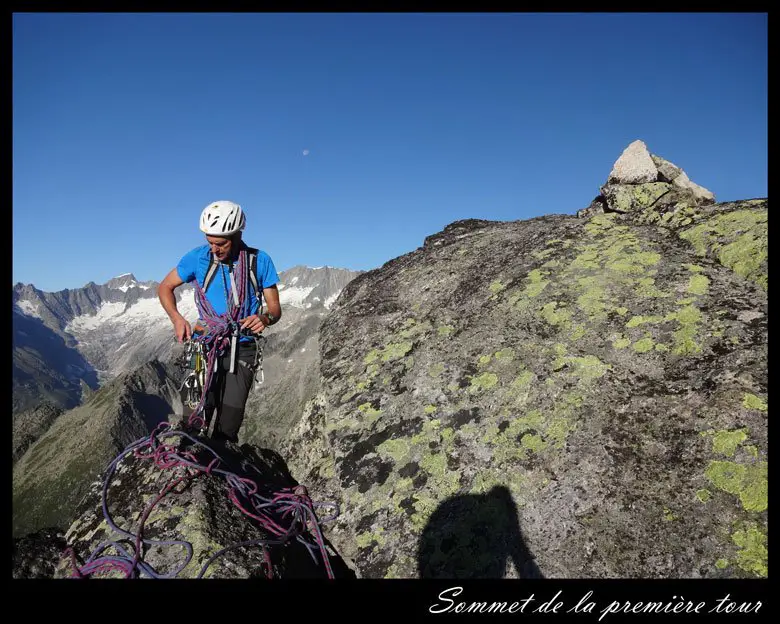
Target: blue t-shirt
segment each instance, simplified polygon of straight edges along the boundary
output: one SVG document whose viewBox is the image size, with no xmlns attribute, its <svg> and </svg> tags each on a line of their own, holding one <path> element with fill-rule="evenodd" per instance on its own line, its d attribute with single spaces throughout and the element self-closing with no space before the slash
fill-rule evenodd
<svg viewBox="0 0 780 624">
<path fill-rule="evenodd" d="M 177 266 L 177 272 L 181 280 L 188 283 L 195 279 L 202 288 L 210 263 L 211 254 L 209 245 L 203 245 L 195 248 L 183 256 Z M 232 291 L 228 264 L 222 264 L 217 270 L 205 294 L 217 314 L 223 314 L 227 313 L 226 288 L 228 296 L 232 296 Z M 274 265 L 270 257 L 263 250 L 257 250 L 256 269 L 258 286 L 261 295 L 263 289 L 268 288 L 278 283 L 279 279 Z M 260 304 L 252 286 L 249 281 L 247 294 L 250 298 L 250 314 L 257 314 L 260 309 Z M 235 271 L 236 262 L 232 264 Z"/>
</svg>

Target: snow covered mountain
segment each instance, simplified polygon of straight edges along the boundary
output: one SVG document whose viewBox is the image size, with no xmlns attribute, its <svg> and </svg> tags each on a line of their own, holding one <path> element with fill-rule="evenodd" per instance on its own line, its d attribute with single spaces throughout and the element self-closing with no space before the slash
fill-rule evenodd
<svg viewBox="0 0 780 624">
<path fill-rule="evenodd" d="M 316 267 L 296 266 L 281 273 L 279 286 L 280 298 L 283 307 L 295 307 L 303 309 L 310 309 L 319 307 L 330 308 L 345 285 L 358 274 L 353 271 L 329 267 Z"/>
<path fill-rule="evenodd" d="M 18 283 L 13 288 L 14 350 L 14 411 L 32 409 L 44 399 L 67 409 L 80 402 L 85 387 L 94 390 L 102 383 L 153 359 L 168 360 L 176 353 L 177 347 L 170 321 L 159 302 L 156 281 L 139 282 L 131 272 L 116 277 L 101 285 L 91 282 L 79 289 L 68 289 L 52 293 L 41 291 L 30 285 Z M 280 273 L 279 288 L 284 320 L 276 329 L 284 333 L 313 315 L 319 317 L 328 311 L 343 287 L 359 273 L 330 267 L 313 268 L 298 266 Z M 185 285 L 176 290 L 178 310 L 192 323 L 198 316 L 192 286 Z"/>
</svg>

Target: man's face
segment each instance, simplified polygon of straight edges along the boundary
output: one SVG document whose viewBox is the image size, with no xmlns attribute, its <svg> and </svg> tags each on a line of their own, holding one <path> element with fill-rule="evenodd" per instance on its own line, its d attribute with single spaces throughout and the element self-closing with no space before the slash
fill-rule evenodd
<svg viewBox="0 0 780 624">
<path fill-rule="evenodd" d="M 206 239 L 211 249 L 211 251 L 220 263 L 226 260 L 230 257 L 232 249 L 232 241 L 230 238 L 206 235 Z"/>
</svg>

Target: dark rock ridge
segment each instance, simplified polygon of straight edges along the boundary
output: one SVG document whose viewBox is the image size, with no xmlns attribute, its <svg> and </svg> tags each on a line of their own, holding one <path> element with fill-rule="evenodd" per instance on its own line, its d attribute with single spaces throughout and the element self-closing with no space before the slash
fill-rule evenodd
<svg viewBox="0 0 780 624">
<path fill-rule="evenodd" d="M 47 431 L 59 415 L 63 413 L 62 409 L 50 403 L 43 403 L 26 412 L 17 413 L 13 415 L 13 425 L 12 438 L 13 446 L 12 457 L 14 462 L 42 435 Z"/>
<path fill-rule="evenodd" d="M 149 433 L 159 423 L 181 411 L 176 372 L 160 362 L 153 361 L 119 377 L 90 396 L 86 403 L 57 417 L 44 433 L 19 458 L 13 468 L 13 531 L 15 536 L 20 536 L 45 528 L 65 528 L 72 519 L 75 506 L 84 495 L 87 487 L 118 453 L 133 441 Z"/>
<path fill-rule="evenodd" d="M 13 341 L 12 376 L 12 411 L 16 413 L 32 409 L 42 403 L 51 403 L 63 409 L 69 409 L 79 404 L 83 393 L 82 381 L 90 388 L 98 388 L 97 374 L 91 364 L 75 349 L 69 346 L 63 336 L 45 325 L 41 319 L 31 317 L 14 310 L 12 317 Z"/>
<path fill-rule="evenodd" d="M 426 239 L 423 247 L 350 281 L 320 330 L 320 390 L 280 448 L 294 474 L 319 498 L 338 500 L 344 511 L 328 533 L 337 549 L 365 577 L 744 578 L 767 576 L 767 199 L 713 204 L 711 193 L 691 187 L 672 165 L 648 154 L 645 173 L 622 162 L 601 189 L 605 204 L 620 209 L 588 216 L 552 215 L 517 222 L 461 221 Z M 657 200 L 647 199 L 652 184 L 672 185 Z"/>
</svg>

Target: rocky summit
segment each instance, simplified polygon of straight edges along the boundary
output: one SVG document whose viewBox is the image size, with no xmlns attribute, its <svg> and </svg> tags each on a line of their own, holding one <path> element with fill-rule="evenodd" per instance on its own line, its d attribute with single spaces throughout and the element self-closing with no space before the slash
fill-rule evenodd
<svg viewBox="0 0 780 624">
<path fill-rule="evenodd" d="M 634 143 L 618 161 L 597 199 L 600 210 L 511 222 L 459 221 L 426 240 L 423 247 L 356 278 L 344 290 L 321 328 L 321 389 L 282 448 L 292 473 L 320 497 L 338 499 L 343 511 L 328 535 L 363 577 L 739 578 L 767 576 L 767 199 L 719 203 L 675 166 Z"/>
<path fill-rule="evenodd" d="M 84 450 L 98 448 L 102 466 L 134 439 L 146 437 L 175 406 L 170 398 L 156 406 L 143 396 L 167 395 L 170 381 L 159 367 L 100 390 L 82 406 L 61 416 L 21 457 L 14 468 L 14 519 L 39 531 L 16 541 L 15 576 L 88 574 L 233 578 L 276 576 L 390 578 L 747 578 L 767 577 L 767 199 L 717 203 L 713 194 L 690 180 L 683 170 L 636 141 L 623 151 L 592 203 L 576 214 L 556 214 L 520 221 L 459 220 L 426 239 L 422 247 L 350 280 L 318 325 L 318 351 L 309 369 L 319 377 L 289 404 L 303 404 L 302 412 L 274 419 L 274 451 L 260 441 L 218 449 L 219 462 L 199 445 L 164 448 L 164 441 L 152 442 L 97 478 Z M 280 536 L 264 501 L 282 501 L 305 521 Z M 86 425 L 89 411 L 106 409 L 84 439 L 73 437 L 67 424 Z M 54 564 L 34 564 L 37 557 L 61 551 L 65 543 L 68 556 Z M 79 507 L 70 493 L 64 506 L 55 493 L 78 491 Z M 98 433 L 116 439 L 106 450 L 99 446 Z"/>
</svg>

